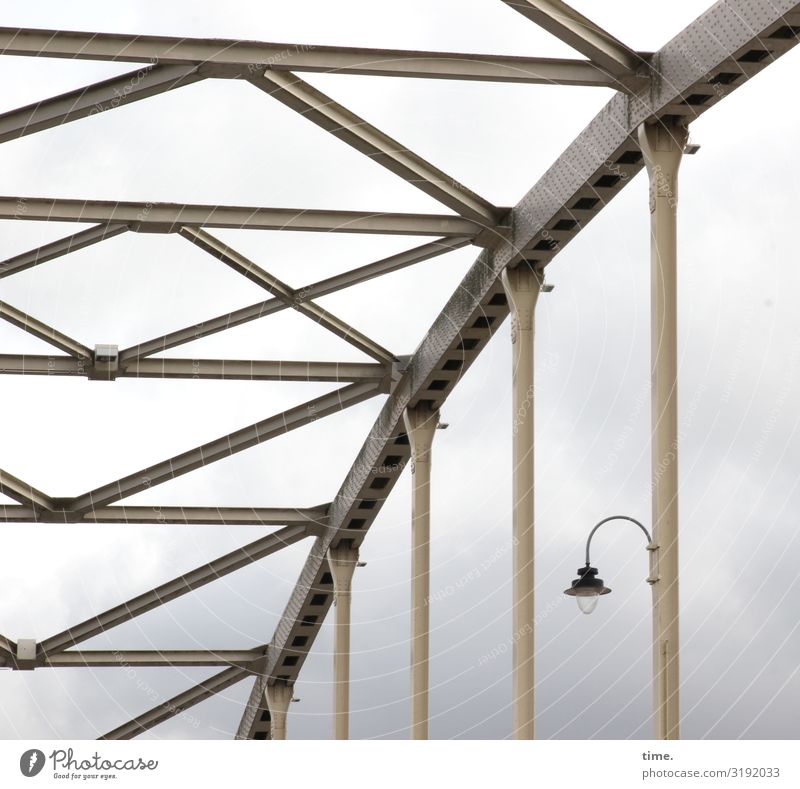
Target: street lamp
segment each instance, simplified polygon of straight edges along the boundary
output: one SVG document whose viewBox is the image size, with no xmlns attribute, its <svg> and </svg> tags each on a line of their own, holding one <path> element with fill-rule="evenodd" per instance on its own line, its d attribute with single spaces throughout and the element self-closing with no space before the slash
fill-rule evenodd
<svg viewBox="0 0 800 789">
<path fill-rule="evenodd" d="M 653 552 L 656 548 L 649 532 L 638 520 L 628 516 L 617 515 L 605 518 L 595 525 L 589 534 L 586 545 L 586 561 L 585 566 L 577 570 L 578 578 L 572 581 L 570 588 L 566 589 L 564 594 L 575 597 L 580 611 L 585 614 L 591 614 L 595 609 L 600 596 L 610 593 L 611 589 L 606 587 L 602 579 L 597 577 L 598 570 L 590 565 L 590 547 L 592 538 L 599 527 L 612 520 L 625 520 L 636 524 L 644 533 L 648 541 L 647 549 Z M 653 577 L 652 572 L 647 582 L 653 583 Z"/>
</svg>

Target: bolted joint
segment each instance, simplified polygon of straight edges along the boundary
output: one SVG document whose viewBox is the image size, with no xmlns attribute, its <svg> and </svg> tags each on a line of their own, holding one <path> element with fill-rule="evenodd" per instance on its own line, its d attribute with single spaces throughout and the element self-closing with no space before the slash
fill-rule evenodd
<svg viewBox="0 0 800 789">
<path fill-rule="evenodd" d="M 56 524 L 79 523 L 84 522 L 84 517 L 82 513 L 67 509 L 72 501 L 68 499 L 54 499 L 55 507 L 53 510 L 39 510 L 38 515 L 38 521 L 41 523 L 52 523 Z"/>
<path fill-rule="evenodd" d="M 387 373 L 382 382 L 383 390 L 390 394 L 394 392 L 401 381 L 405 372 L 407 369 L 412 357 L 409 355 L 399 355 L 387 368 Z"/>
<path fill-rule="evenodd" d="M 328 562 L 333 579 L 335 602 L 343 594 L 349 594 L 351 590 L 354 571 L 358 565 L 359 553 L 357 548 L 345 547 L 341 545 L 336 547 L 329 547 L 327 554 Z"/>
<path fill-rule="evenodd" d="M 646 582 L 652 586 L 660 581 L 659 564 L 659 546 L 656 542 L 651 542 L 647 545 L 647 549 L 650 554 L 650 560 L 649 564 L 650 570 Z"/>
<path fill-rule="evenodd" d="M 257 677 L 261 676 L 265 673 L 269 656 L 269 648 L 268 646 L 263 649 L 263 654 L 251 662 L 246 667 L 248 672 Z"/>
<path fill-rule="evenodd" d="M 512 229 L 510 225 L 506 224 L 498 224 L 493 227 L 486 226 L 473 238 L 471 243 L 475 246 L 485 249 L 494 249 L 511 242 L 512 238 Z"/>
<path fill-rule="evenodd" d="M 103 344 L 97 344 L 92 354 L 92 364 L 88 371 L 88 378 L 91 380 L 100 380 L 111 381 L 115 380 L 119 369 L 119 349 L 117 345 Z"/>
<path fill-rule="evenodd" d="M 512 342 L 516 341 L 517 334 L 521 331 L 533 331 L 534 315 L 537 302 L 544 280 L 544 275 L 542 271 L 537 269 L 527 261 L 522 261 L 517 267 L 504 269 L 501 276 L 502 282 L 512 313 Z"/>
<path fill-rule="evenodd" d="M 15 668 L 19 670 L 32 670 L 36 667 L 37 661 L 37 643 L 35 639 L 19 639 L 17 642 L 17 650 L 15 658 Z"/>
<path fill-rule="evenodd" d="M 279 680 L 265 688 L 265 698 L 270 714 L 272 739 L 286 739 L 288 709 L 293 697 L 293 686 L 283 680 Z"/>
<path fill-rule="evenodd" d="M 666 124 L 658 122 L 653 124 L 640 124 L 638 131 L 639 141 L 650 181 L 650 212 L 655 210 L 656 199 L 660 198 L 669 201 L 670 207 L 677 207 L 677 174 L 688 139 L 688 127 L 678 124 Z"/>
<path fill-rule="evenodd" d="M 404 414 L 404 421 L 411 448 L 412 473 L 416 463 L 430 463 L 431 448 L 435 432 L 439 424 L 439 411 L 426 404 L 419 404 L 412 408 L 407 408 Z"/>
</svg>

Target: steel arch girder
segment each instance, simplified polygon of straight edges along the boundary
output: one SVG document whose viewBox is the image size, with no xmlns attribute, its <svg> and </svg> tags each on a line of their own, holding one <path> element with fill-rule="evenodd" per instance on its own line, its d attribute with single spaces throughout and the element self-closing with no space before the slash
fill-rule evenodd
<svg viewBox="0 0 800 789">
<path fill-rule="evenodd" d="M 553 239 L 552 225 L 559 216 L 577 217 L 576 233 L 641 169 L 642 164 L 618 165 L 615 158 L 624 150 L 638 150 L 638 144 L 630 138 L 640 125 L 682 106 L 687 118 L 698 116 L 761 69 L 741 66 L 741 79 L 724 89 L 708 80 L 730 65 L 735 55 L 753 48 L 763 49 L 767 40 L 774 59 L 797 44 L 797 39 L 768 39 L 767 32 L 779 25 L 800 25 L 800 4 L 786 0 L 721 0 L 653 55 L 662 77 L 652 90 L 631 96 L 618 92 L 511 211 L 512 239 L 480 254 L 426 335 L 391 394 L 331 506 L 328 532 L 312 550 L 270 644 L 270 655 L 263 673 L 255 683 L 235 737 L 252 738 L 257 711 L 263 706 L 263 689 L 273 676 L 288 650 L 289 637 L 323 565 L 326 548 L 338 539 L 354 535 L 345 528 L 359 499 L 368 493 L 367 484 L 373 469 L 388 450 L 399 451 L 391 442 L 406 407 L 422 397 L 431 396 L 422 389 L 456 347 L 460 336 L 489 338 L 493 329 L 470 329 L 477 315 L 483 315 L 503 269 L 524 259 L 536 259 L 536 264 L 544 268 L 570 239 L 570 235 L 540 251 L 532 249 L 539 241 Z M 683 104 L 684 97 L 704 88 L 714 93 L 714 101 L 698 106 Z M 576 201 L 590 195 L 600 208 L 574 208 Z M 609 187 L 600 186 L 597 179 L 612 174 L 618 179 Z M 306 631 L 312 644 L 316 634 L 316 628 Z M 463 355 L 466 368 L 475 355 Z M 444 400 L 450 388 L 435 394 Z"/>
</svg>

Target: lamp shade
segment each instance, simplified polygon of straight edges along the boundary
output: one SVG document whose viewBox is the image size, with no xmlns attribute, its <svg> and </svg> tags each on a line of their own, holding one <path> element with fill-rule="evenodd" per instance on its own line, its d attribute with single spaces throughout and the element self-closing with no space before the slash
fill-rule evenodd
<svg viewBox="0 0 800 789">
<path fill-rule="evenodd" d="M 603 580 L 597 577 L 598 570 L 588 565 L 577 570 L 578 578 L 572 581 L 570 588 L 566 589 L 564 594 L 575 597 L 581 611 L 587 615 L 595 609 L 599 596 L 612 592 L 610 588 L 605 587 Z"/>
</svg>

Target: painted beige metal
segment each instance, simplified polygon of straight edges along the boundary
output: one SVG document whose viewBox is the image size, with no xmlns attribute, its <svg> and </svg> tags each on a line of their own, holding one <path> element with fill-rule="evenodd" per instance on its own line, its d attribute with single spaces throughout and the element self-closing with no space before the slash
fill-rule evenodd
<svg viewBox="0 0 800 789">
<path fill-rule="evenodd" d="M 677 297 L 677 233 L 678 171 L 689 133 L 683 125 L 657 123 L 639 126 L 639 138 L 650 180 L 651 241 L 651 335 L 652 505 L 653 539 L 659 550 L 653 555 L 657 560 L 656 581 L 653 585 L 654 619 L 654 678 L 656 730 L 658 739 L 680 739 L 679 606 L 678 413 Z"/>
<path fill-rule="evenodd" d="M 26 252 L 19 254 L 0 262 L 0 278 L 6 277 L 76 251 L 121 234 L 127 231 L 127 226 L 119 224 L 111 225 L 98 225 Z"/>
<path fill-rule="evenodd" d="M 44 658 L 40 667 L 115 667 L 119 668 L 138 667 L 172 667 L 235 666 L 246 667 L 263 660 L 265 652 L 264 648 L 248 650 L 104 650 L 66 651 Z"/>
<path fill-rule="evenodd" d="M 58 506 L 53 501 L 51 510 L 36 510 L 31 506 L 0 505 L 0 523 L 57 523 L 136 524 L 217 525 L 221 526 L 242 525 L 263 526 L 305 524 L 313 533 L 327 525 L 327 505 L 309 508 L 191 507 L 149 505 L 151 506 L 118 506 L 100 507 L 84 514 L 81 520 L 76 521 L 73 512 L 59 507 L 64 502 L 60 501 Z"/>
<path fill-rule="evenodd" d="M 265 698 L 270 712 L 271 722 L 271 740 L 287 740 L 287 726 L 288 710 L 293 694 L 293 686 L 279 680 L 274 685 L 268 685 L 265 689 Z"/>
<path fill-rule="evenodd" d="M 298 302 L 318 298 L 361 283 L 468 245 L 470 239 L 455 237 L 440 239 L 340 274 L 297 289 L 296 298 Z M 284 300 L 273 298 L 202 322 L 135 345 L 120 352 L 120 359 L 122 364 L 132 359 L 141 358 L 276 313 L 290 307 Z"/>
<path fill-rule="evenodd" d="M 251 669 L 235 666 L 220 672 L 158 705 L 141 715 L 98 738 L 100 740 L 125 740 L 130 739 L 177 715 L 181 714 L 191 707 L 251 676 Z"/>
<path fill-rule="evenodd" d="M 574 9 L 560 0 L 502 0 L 509 6 L 586 56 L 593 62 L 614 74 L 623 75 L 634 71 L 641 62 L 641 58 L 621 42 Z"/>
<path fill-rule="evenodd" d="M 327 524 L 327 511 L 329 504 L 313 508 L 206 507 L 150 506 L 117 506 L 103 507 L 88 513 L 84 516 L 85 522 L 100 523 L 109 523 L 142 524 L 149 523 L 194 525 L 199 524 L 222 525 L 246 525 L 261 526 L 302 524 L 309 527 L 309 533 L 313 533 L 312 527 L 317 526 L 320 530 Z"/>
<path fill-rule="evenodd" d="M 17 652 L 17 644 L 4 636 L 0 633 L 0 660 L 4 660 L 11 659 Z"/>
<path fill-rule="evenodd" d="M 411 575 L 412 581 L 411 618 L 411 737 L 415 740 L 427 740 L 429 735 L 430 587 L 430 499 L 432 442 L 439 422 L 439 410 L 432 410 L 426 405 L 420 404 L 404 411 L 404 421 L 411 448 L 412 480 L 412 530 Z"/>
<path fill-rule="evenodd" d="M 583 227 L 624 184 L 606 188 L 594 180 L 619 166 L 626 175 L 633 176 L 640 167 L 616 162 L 618 155 L 631 152 L 631 138 L 640 123 L 669 112 L 693 119 L 796 44 L 796 39 L 773 34 L 777 25 L 799 25 L 798 5 L 788 0 L 724 0 L 714 6 L 654 56 L 656 67 L 650 86 L 633 97 L 618 93 L 512 212 L 508 241 L 484 252 L 424 339 L 397 383 L 363 449 L 331 506 L 330 527 L 316 541 L 271 643 L 270 652 L 253 688 L 259 701 L 264 699 L 263 685 L 275 681 L 276 668 L 283 660 L 292 626 L 325 559 L 327 547 L 341 539 L 352 512 L 353 501 L 363 492 L 365 478 L 380 460 L 407 405 L 419 399 L 430 373 L 451 357 L 455 340 L 464 331 L 483 344 L 491 332 L 472 326 L 477 311 L 488 309 L 498 276 L 509 264 L 514 265 L 547 234 L 558 242 L 557 246 L 538 255 L 543 266 L 578 232 L 550 231 L 556 218 L 575 216 Z M 152 232 L 174 232 L 176 223 L 200 225 L 219 220 L 232 223 L 250 210 L 223 206 L 220 216 L 205 206 L 158 206 L 156 218 L 143 211 L 147 204 L 121 204 L 131 229 Z M 76 210 L 84 201 L 46 201 L 20 199 L 13 211 L 6 200 L 0 204 L 5 219 L 46 218 L 87 221 L 96 208 L 101 222 L 112 221 L 114 212 L 90 202 L 90 212 Z M 357 223 L 367 219 L 365 232 L 382 232 L 379 228 L 404 226 L 406 232 L 420 232 L 420 215 L 381 215 L 379 225 L 372 224 L 367 217 L 357 216 Z M 44 102 L 17 129 L 36 119 L 60 122 L 71 119 L 69 102 L 60 116 L 54 103 Z M 186 704 L 198 702 L 208 687 L 218 688 L 246 676 L 230 674 L 237 667 L 204 681 L 202 691 L 193 688 Z M 182 708 L 168 701 L 146 718 L 150 726 L 173 715 Z M 199 77 L 236 76 L 235 69 L 219 64 L 205 64 Z M 342 219 L 342 213 L 311 213 L 318 230 L 326 230 L 332 218 Z M 238 736 L 252 736 L 254 704 L 249 703 Z M 734 69 L 740 80 L 732 86 L 712 79 L 720 69 Z M 738 57 L 754 47 L 768 56 L 762 63 L 741 63 Z M 601 200 L 597 210 L 572 205 L 574 199 L 591 193 Z M 279 217 L 268 208 L 249 226 L 267 227 Z M 695 91 L 711 98 L 701 106 L 683 99 Z M 421 395 L 443 403 L 451 387 Z M 23 505 L 3 506 L 2 512 L 25 510 L 36 515 L 36 507 Z M 112 101 L 113 90 L 108 86 L 94 97 Z M 444 217 L 453 239 L 455 218 Z M 537 2 L 526 5 L 555 8 L 558 4 Z M 97 85 L 78 91 L 82 96 L 91 93 Z M 464 370 L 478 353 L 466 357 Z M 472 226 L 462 236 L 474 237 Z M 494 317 L 504 319 L 503 307 Z M 311 643 L 318 629 L 310 629 Z M 585 46 L 586 36 L 577 37 Z M 22 501 L 32 504 L 30 495 Z"/>
<path fill-rule="evenodd" d="M 241 229 L 435 236 L 474 238 L 483 229 L 480 224 L 452 215 L 308 209 L 198 205 L 152 202 L 108 201 L 2 196 L 0 200 L 0 219 L 98 223 L 124 223 L 132 230 L 140 232 L 177 232 L 184 226 Z"/>
<path fill-rule="evenodd" d="M 14 307 L 6 302 L 0 302 L 0 318 L 30 334 L 44 341 L 75 358 L 84 362 L 92 357 L 92 351 L 86 346 L 36 318 Z"/>
<path fill-rule="evenodd" d="M 61 126 L 66 123 L 106 111 L 180 87 L 191 84 L 203 79 L 193 65 L 153 65 L 45 100 L 0 115 L 0 144 L 47 129 Z"/>
<path fill-rule="evenodd" d="M 436 257 L 440 255 L 470 245 L 470 238 L 442 238 L 387 257 L 314 283 L 300 289 L 301 294 L 309 299 L 316 298 L 368 281 L 372 279 Z"/>
<path fill-rule="evenodd" d="M 289 286 L 206 231 L 198 228 L 182 227 L 179 234 L 238 273 L 262 287 L 285 304 L 352 345 L 359 350 L 383 363 L 391 363 L 396 360 L 393 354 L 336 316 L 319 306 L 308 298 L 302 296 Z"/>
<path fill-rule="evenodd" d="M 134 378 L 165 378 L 270 381 L 334 382 L 338 383 L 357 382 L 368 382 L 379 383 L 391 373 L 390 368 L 385 364 L 350 362 L 319 362 L 313 361 L 197 359 L 145 358 L 132 361 L 116 376 Z M 0 373 L 4 357 L 0 356 Z"/>
<path fill-rule="evenodd" d="M 341 544 L 328 549 L 328 562 L 333 578 L 335 601 L 334 658 L 334 737 L 338 740 L 349 740 L 351 623 L 352 579 L 359 555 L 358 550 Z"/>
<path fill-rule="evenodd" d="M 314 532 L 306 524 L 294 524 L 227 554 L 74 626 L 41 642 L 38 648 L 39 657 L 46 659 L 96 635 L 145 613 L 187 593 L 276 552 L 305 538 Z"/>
<path fill-rule="evenodd" d="M 501 210 L 419 156 L 357 115 L 336 102 L 325 94 L 292 74 L 266 70 L 262 75 L 251 80 L 252 84 L 362 153 L 465 218 L 479 223 L 483 226 L 494 227 L 498 222 Z"/>
<path fill-rule="evenodd" d="M 42 511 L 31 506 L 0 504 L 0 523 L 23 523 L 40 522 Z"/>
<path fill-rule="evenodd" d="M 513 734 L 516 739 L 535 739 L 534 646 L 534 390 L 534 335 L 535 311 L 543 279 L 543 274 L 524 262 L 515 268 L 503 271 L 502 280 L 512 314 L 513 374 L 512 394 L 513 510 L 512 542 L 513 546 L 512 658 L 513 694 Z"/>
<path fill-rule="evenodd" d="M 448 359 L 460 358 L 466 371 L 478 353 L 457 350 L 464 335 L 479 340 L 479 352 L 505 315 L 503 309 L 496 312 L 497 320 L 490 329 L 475 329 L 474 323 L 484 310 L 497 310 L 489 303 L 497 292 L 497 279 L 505 267 L 529 256 L 539 240 L 554 237 L 553 225 L 560 219 L 579 219 L 579 224 L 571 233 L 559 233 L 559 244 L 551 250 L 532 253 L 546 265 L 624 188 L 644 165 L 619 162 L 620 157 L 639 149 L 634 137 L 640 123 L 672 111 L 688 94 L 710 88 L 716 93 L 708 103 L 687 108 L 696 116 L 705 112 L 797 44 L 797 40 L 771 37 L 773 30 L 787 24 L 800 25 L 800 4 L 790 0 L 725 0 L 714 5 L 655 54 L 660 78 L 635 96 L 617 92 L 512 210 L 513 235 L 508 244 L 481 253 L 427 332 L 380 413 L 331 506 L 329 531 L 322 546 L 352 534 L 347 527 L 360 499 L 368 494 L 373 468 L 387 452 L 395 452 L 394 431 L 408 403 L 433 396 L 443 403 L 451 390 L 450 386 L 435 394 L 425 391 L 426 384 Z M 308 603 L 310 592 L 307 584 L 316 577 L 324 557 L 311 552 L 272 638 L 272 650 L 263 676 L 255 683 L 237 732 L 237 738 L 251 738 L 258 727 L 257 715 L 263 695 L 263 683 L 278 674 L 282 660 L 292 653 L 290 645 L 296 614 Z M 733 58 L 752 49 L 767 49 L 770 56 L 760 63 L 741 65 Z M 722 87 L 711 80 L 731 67 L 741 76 L 732 84 Z M 620 172 L 628 176 L 607 188 L 597 184 L 599 177 Z M 575 202 L 589 195 L 598 201 L 595 207 L 583 208 Z M 310 629 L 311 641 L 319 629 Z"/>
<path fill-rule="evenodd" d="M 503 56 L 479 53 L 460 53 L 345 47 L 290 43 L 269 43 L 252 41 L 144 36 L 56 30 L 0 28 L 0 51 L 8 55 L 64 58 L 203 66 L 209 69 L 209 75 L 221 77 L 252 74 L 261 70 L 332 73 L 341 74 L 527 83 L 534 84 L 615 86 L 615 80 L 590 62 L 570 59 Z"/>
<path fill-rule="evenodd" d="M 376 396 L 385 388 L 382 384 L 367 382 L 352 384 L 284 411 L 271 417 L 129 475 L 86 493 L 70 501 L 68 509 L 78 518 L 91 511 L 168 481 L 196 469 L 254 446 Z"/>
<path fill-rule="evenodd" d="M 51 498 L 28 483 L 21 480 L 0 468 L 0 492 L 25 506 L 30 507 L 34 510 L 51 510 L 56 506 Z"/>
</svg>

